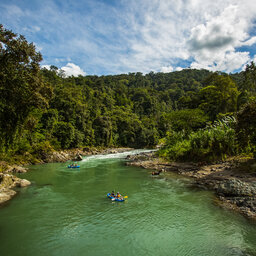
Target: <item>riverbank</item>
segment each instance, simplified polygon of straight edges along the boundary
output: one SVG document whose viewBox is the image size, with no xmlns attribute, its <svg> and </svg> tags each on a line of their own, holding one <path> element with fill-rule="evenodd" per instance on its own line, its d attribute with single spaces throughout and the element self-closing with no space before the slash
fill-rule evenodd
<svg viewBox="0 0 256 256">
<path fill-rule="evenodd" d="M 159 172 L 175 172 L 182 175 L 190 177 L 193 179 L 193 185 L 201 188 L 214 190 L 216 196 L 215 203 L 223 207 L 237 211 L 249 218 L 256 220 L 256 161 L 252 159 L 231 158 L 226 161 L 213 164 L 201 163 L 188 163 L 168 162 L 159 158 L 153 153 L 143 153 L 136 155 L 127 157 L 128 160 L 127 165 L 137 166 L 143 168 L 156 170 Z"/>
<path fill-rule="evenodd" d="M 75 149 L 56 151 L 41 154 L 40 157 L 39 164 L 49 163 L 60 162 L 65 162 L 71 160 L 75 161 L 79 161 L 83 159 L 84 156 L 96 155 L 101 154 L 110 154 L 121 153 L 123 152 L 132 150 L 132 148 L 94 148 L 84 147 L 86 148 Z"/>
<path fill-rule="evenodd" d="M 25 179 L 21 179 L 12 174 L 0 173 L 0 204 L 4 203 L 9 200 L 15 196 L 17 192 L 14 189 L 18 187 L 25 187 L 30 185 L 31 184 L 30 181 L 29 181 Z"/>
<path fill-rule="evenodd" d="M 40 164 L 58 162 L 65 162 L 70 160 L 77 161 L 82 160 L 84 156 L 94 155 L 101 154 L 110 154 L 121 153 L 127 151 L 132 150 L 132 148 L 82 148 L 80 149 L 74 149 L 58 151 L 46 152 L 48 153 L 43 152 L 34 160 L 35 158 L 29 154 L 25 154 L 24 157 L 18 157 L 16 162 L 14 159 L 11 164 L 6 161 L 0 161 L 0 205 L 8 201 L 12 198 L 17 194 L 16 188 L 25 187 L 31 185 L 30 181 L 16 177 L 15 174 L 20 173 L 24 173 L 29 170 L 24 166 L 34 164 Z"/>
</svg>

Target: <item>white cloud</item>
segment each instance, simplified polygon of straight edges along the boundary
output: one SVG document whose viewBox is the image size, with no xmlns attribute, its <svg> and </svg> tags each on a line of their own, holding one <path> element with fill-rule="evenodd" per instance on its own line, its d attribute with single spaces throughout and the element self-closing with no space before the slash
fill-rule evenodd
<svg viewBox="0 0 256 256">
<path fill-rule="evenodd" d="M 0 4 L 0 15 L 17 33 L 25 32 L 25 36 L 29 35 L 29 40 L 34 42 L 41 47 L 45 62 L 61 67 L 68 74 L 84 74 L 84 70 L 91 74 L 110 74 L 134 72 L 139 71 L 145 73 L 151 71 L 168 70 L 179 70 L 190 66 L 230 72 L 239 68 L 249 61 L 249 53 L 238 49 L 243 46 L 255 47 L 256 39 L 254 29 L 256 13 L 256 1 L 248 0 L 148 0 L 139 1 L 135 0 L 126 0 L 118 1 L 118 5 L 101 2 L 87 1 L 73 1 L 71 10 L 65 0 L 61 6 L 49 0 L 45 1 L 34 6 L 22 5 L 22 1 L 17 1 L 16 5 Z M 183 68 L 180 63 L 188 63 Z"/>
<path fill-rule="evenodd" d="M 23 30 L 31 33 L 39 32 L 41 29 L 39 26 L 30 26 L 28 27 L 24 27 Z"/>
<path fill-rule="evenodd" d="M 161 72 L 166 73 L 175 71 L 179 71 L 183 70 L 183 68 L 178 66 L 174 68 L 171 66 L 165 66 L 161 68 L 160 71 Z"/>
<path fill-rule="evenodd" d="M 237 18 L 237 6 L 228 6 L 218 17 L 213 17 L 204 24 L 200 24 L 192 28 L 190 40 L 188 42 L 190 47 L 192 51 L 199 51 L 203 50 L 214 51 L 221 51 L 224 49 L 228 49 L 231 45 L 231 47 L 241 41 L 248 37 L 244 31 L 244 22 Z"/>
<path fill-rule="evenodd" d="M 243 71 L 245 71 L 247 65 L 251 65 L 249 64 L 253 61 L 255 64 L 256 62 L 256 55 L 255 55 L 247 61 L 243 66 L 241 69 Z"/>
<path fill-rule="evenodd" d="M 171 66 L 166 66 L 161 68 L 161 72 L 165 73 L 172 72 L 173 71 L 173 67 Z"/>
<path fill-rule="evenodd" d="M 188 45 L 191 52 L 191 56 L 193 56 L 195 60 L 191 65 L 192 68 L 206 68 L 214 71 L 219 70 L 229 72 L 242 68 L 244 64 L 248 62 L 249 58 L 249 52 L 245 52 L 237 51 L 237 48 L 243 46 L 251 46 L 256 42 L 256 38 L 249 35 L 249 29 L 251 25 L 251 15 L 244 16 L 240 9 L 241 5 L 230 5 L 223 10 L 218 16 L 209 17 L 205 23 L 196 26 L 191 29 L 191 35 L 188 41 Z"/>
<path fill-rule="evenodd" d="M 131 1 L 130 6 L 129 19 L 126 20 L 129 30 L 122 29 L 124 40 L 127 41 L 130 50 L 128 54 L 121 57 L 121 65 L 124 65 L 134 71 L 138 70 L 143 72 L 156 71 L 163 67 L 167 67 L 170 62 L 174 59 L 187 59 L 189 56 L 188 51 L 184 48 L 185 42 L 184 35 L 185 31 L 183 25 L 177 20 L 181 21 L 180 12 L 181 1 L 179 3 L 172 1 L 157 1 L 144 1 L 140 7 L 138 6 L 138 2 Z"/>
<path fill-rule="evenodd" d="M 256 36 L 253 37 L 252 37 L 248 40 L 247 40 L 241 44 L 243 45 L 241 46 L 251 46 L 256 43 Z"/>
<path fill-rule="evenodd" d="M 232 71 L 240 69 L 244 64 L 248 62 L 250 58 L 249 56 L 249 52 L 238 52 L 232 51 L 234 52 L 227 53 L 222 61 L 219 61 L 218 65 L 216 70 L 224 70 L 227 72 L 232 72 Z"/>
<path fill-rule="evenodd" d="M 4 7 L 6 10 L 8 14 L 9 15 L 17 18 L 18 17 L 24 16 L 25 15 L 23 10 L 16 5 L 13 4 L 9 5 L 5 4 L 7 5 L 4 5 Z"/>
<path fill-rule="evenodd" d="M 233 51 L 225 54 L 219 60 L 215 62 L 215 61 L 211 59 L 199 62 L 195 62 L 191 63 L 191 68 L 200 69 L 206 69 L 214 71 L 220 71 L 231 72 L 239 69 L 243 67 L 243 65 L 249 61 L 249 53 L 247 52 L 237 52 Z"/>
<path fill-rule="evenodd" d="M 251 36 L 249 32 L 253 24 L 252 18 L 256 15 L 256 5 L 249 0 L 227 0 L 225 1 L 219 0 L 214 1 L 206 0 L 168 1 L 154 0 L 150 1 L 145 0 L 139 9 L 137 2 L 131 1 L 131 10 L 128 21 L 129 29 L 124 32 L 130 45 L 131 51 L 125 56 L 121 56 L 121 65 L 136 71 L 140 70 L 145 72 L 161 70 L 163 72 L 167 72 L 169 63 L 176 70 L 175 66 L 177 61 L 193 59 L 190 67 L 205 68 L 212 70 L 219 70 L 230 72 L 241 68 L 244 63 L 248 61 L 249 56 L 249 52 L 241 52 L 236 49 L 242 46 L 251 46 L 256 43 L 256 38 Z M 135 11 L 140 12 L 143 8 L 143 12 L 139 14 Z M 246 7 L 250 7 L 249 11 Z"/>
<path fill-rule="evenodd" d="M 177 67 L 176 66 L 175 71 L 180 71 L 184 69 L 181 67 Z"/>
<path fill-rule="evenodd" d="M 86 74 L 79 66 L 74 64 L 75 63 L 66 63 L 68 64 L 60 69 L 64 71 L 66 76 L 73 76 L 86 75 Z"/>
<path fill-rule="evenodd" d="M 50 70 L 50 66 L 52 65 L 41 65 L 42 68 L 47 68 L 45 69 Z"/>
</svg>

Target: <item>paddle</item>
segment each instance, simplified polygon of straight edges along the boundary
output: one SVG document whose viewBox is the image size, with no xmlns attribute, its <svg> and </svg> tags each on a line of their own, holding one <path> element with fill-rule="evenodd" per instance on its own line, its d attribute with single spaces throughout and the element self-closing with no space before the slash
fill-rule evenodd
<svg viewBox="0 0 256 256">
<path fill-rule="evenodd" d="M 128 198 L 128 196 L 124 196 L 124 198 Z"/>
</svg>

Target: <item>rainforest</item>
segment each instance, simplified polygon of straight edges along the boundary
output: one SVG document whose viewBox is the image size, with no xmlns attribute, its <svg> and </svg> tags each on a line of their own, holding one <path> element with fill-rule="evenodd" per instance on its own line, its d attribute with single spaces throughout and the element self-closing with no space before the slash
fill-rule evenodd
<svg viewBox="0 0 256 256">
<path fill-rule="evenodd" d="M 255 155 L 256 139 L 255 129 L 256 125 L 256 68 L 253 62 L 243 71 L 233 74 L 203 70 L 189 69 L 167 73 L 133 73 L 116 75 L 67 77 L 63 71 L 54 66 L 49 69 L 39 67 L 42 55 L 37 52 L 33 43 L 29 43 L 23 36 L 19 36 L 1 25 L 0 32 L 0 151 L 1 159 L 22 159 L 33 164 L 46 152 L 64 149 L 87 147 L 118 147 L 149 148 L 161 144 L 160 155 L 168 159 L 177 160 L 194 160 L 198 161 L 222 159 L 226 157 L 240 154 Z"/>
</svg>

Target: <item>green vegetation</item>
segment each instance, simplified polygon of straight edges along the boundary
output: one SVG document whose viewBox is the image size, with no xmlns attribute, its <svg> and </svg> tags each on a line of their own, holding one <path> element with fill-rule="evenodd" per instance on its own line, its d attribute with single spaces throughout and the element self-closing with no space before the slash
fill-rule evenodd
<svg viewBox="0 0 256 256">
<path fill-rule="evenodd" d="M 137 73 L 103 76 L 89 76 L 67 77 L 54 66 L 49 69 L 40 69 L 41 54 L 36 51 L 34 45 L 27 42 L 23 36 L 18 36 L 12 32 L 0 26 L 0 151 L 2 158 L 20 155 L 36 159 L 50 151 L 82 147 L 100 147 L 123 146 L 139 148 L 146 147 L 153 147 L 160 142 L 164 144 L 158 155 L 173 160 L 209 160 L 222 159 L 228 156 L 243 153 L 256 155 L 256 113 L 256 105 L 255 101 L 256 91 L 256 69 L 254 63 L 249 64 L 245 71 L 232 75 L 204 70 L 186 69 L 178 72 L 166 73 L 157 73 L 151 72 L 147 74 Z"/>
<path fill-rule="evenodd" d="M 191 161 L 210 161 L 219 159 L 223 159 L 227 156 L 235 155 L 238 151 L 236 143 L 236 139 L 234 127 L 235 123 L 235 118 L 231 117 L 227 117 L 219 121 L 216 121 L 211 125 L 206 126 L 205 128 L 196 130 L 189 133 L 185 133 L 184 131 L 177 131 L 169 132 L 165 140 L 165 147 L 158 152 L 159 155 L 164 157 L 170 160 Z"/>
</svg>

